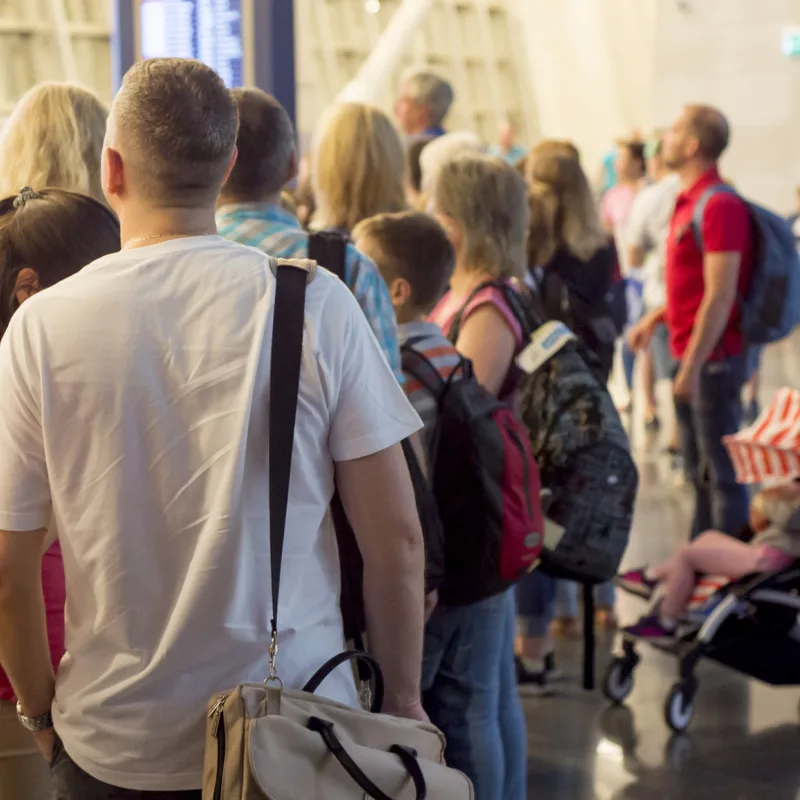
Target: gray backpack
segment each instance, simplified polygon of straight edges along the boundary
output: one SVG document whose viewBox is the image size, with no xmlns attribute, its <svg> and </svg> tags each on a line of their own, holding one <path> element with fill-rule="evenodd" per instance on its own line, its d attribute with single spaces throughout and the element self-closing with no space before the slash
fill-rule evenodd
<svg viewBox="0 0 800 800">
<path fill-rule="evenodd" d="M 540 473 L 542 487 L 553 492 L 547 518 L 563 529 L 563 535 L 553 550 L 543 551 L 541 568 L 550 575 L 587 584 L 606 582 L 615 576 L 629 539 L 638 482 L 638 473 L 630 453 L 629 441 L 608 391 L 596 378 L 587 365 L 583 347 L 573 333 L 563 323 L 554 321 L 543 323 L 536 296 L 517 293 L 507 286 L 497 284 L 530 342 L 515 361 L 520 372 L 517 379 L 522 419 L 528 431 Z"/>
</svg>

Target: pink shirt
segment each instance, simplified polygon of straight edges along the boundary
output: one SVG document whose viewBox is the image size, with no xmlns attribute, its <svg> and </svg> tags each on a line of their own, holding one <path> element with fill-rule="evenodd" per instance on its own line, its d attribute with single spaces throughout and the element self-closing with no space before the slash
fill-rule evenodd
<svg viewBox="0 0 800 800">
<path fill-rule="evenodd" d="M 475 295 L 464 309 L 463 304 L 463 298 L 453 296 L 452 291 L 448 291 L 437 304 L 428 316 L 428 320 L 438 325 L 445 335 L 449 337 L 450 331 L 456 318 L 463 308 L 463 312 L 460 322 L 462 328 L 469 315 L 483 305 L 491 304 L 499 311 L 513 333 L 517 349 L 522 348 L 523 334 L 519 323 L 509 308 L 501 291 L 493 287 L 487 287 Z"/>
<path fill-rule="evenodd" d="M 64 617 L 65 595 L 65 582 L 62 556 L 59 543 L 57 540 L 42 557 L 42 580 L 50 653 L 54 669 L 57 669 L 65 650 Z M 0 699 L 15 703 L 16 697 L 6 674 L 0 669 Z"/>
</svg>

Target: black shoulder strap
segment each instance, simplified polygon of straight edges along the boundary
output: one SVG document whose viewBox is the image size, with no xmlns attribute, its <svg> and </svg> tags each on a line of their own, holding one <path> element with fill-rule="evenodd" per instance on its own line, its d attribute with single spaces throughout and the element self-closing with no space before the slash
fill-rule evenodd
<svg viewBox="0 0 800 800">
<path fill-rule="evenodd" d="M 310 234 L 308 245 L 308 258 L 316 262 L 336 275 L 341 281 L 346 283 L 346 258 L 348 239 L 343 234 L 333 231 L 322 231 Z"/>
<path fill-rule="evenodd" d="M 301 365 L 305 296 L 309 272 L 299 265 L 273 260 L 276 277 L 271 355 L 269 424 L 269 500 L 272 595 L 272 618 L 271 623 L 273 642 L 278 630 L 277 621 L 283 547 L 284 543 L 295 425 Z"/>
<path fill-rule="evenodd" d="M 451 342 L 456 343 L 459 334 L 464 312 L 479 292 L 489 288 L 497 289 L 503 296 L 512 313 L 521 326 L 524 341 L 528 339 L 533 332 L 544 323 L 545 317 L 538 308 L 538 296 L 533 294 L 523 299 L 522 295 L 509 286 L 507 282 L 500 279 L 483 282 L 472 292 L 456 316 L 451 326 L 448 336 Z"/>
</svg>

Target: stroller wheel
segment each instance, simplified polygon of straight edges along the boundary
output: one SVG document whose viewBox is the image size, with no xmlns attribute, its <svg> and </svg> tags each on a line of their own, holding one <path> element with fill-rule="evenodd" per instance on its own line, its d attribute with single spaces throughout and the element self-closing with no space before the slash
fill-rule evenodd
<svg viewBox="0 0 800 800">
<path fill-rule="evenodd" d="M 697 687 L 683 680 L 673 686 L 667 698 L 665 705 L 665 719 L 669 727 L 678 734 L 686 730 L 692 719 L 694 708 L 694 697 Z"/>
<path fill-rule="evenodd" d="M 603 683 L 603 690 L 606 697 L 615 704 L 620 705 L 627 699 L 634 686 L 633 673 L 635 666 L 629 659 L 617 657 L 609 665 Z"/>
</svg>

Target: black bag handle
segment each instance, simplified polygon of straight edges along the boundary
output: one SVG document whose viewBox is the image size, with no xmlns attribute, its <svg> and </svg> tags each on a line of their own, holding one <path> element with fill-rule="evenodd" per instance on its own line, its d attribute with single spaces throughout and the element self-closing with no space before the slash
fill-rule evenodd
<svg viewBox="0 0 800 800">
<path fill-rule="evenodd" d="M 269 501 L 272 607 L 269 680 L 277 680 L 275 669 L 275 657 L 277 653 L 278 604 L 295 426 L 301 366 L 305 296 L 309 272 L 303 268 L 273 260 L 276 282 L 271 353 L 269 425 Z"/>
<path fill-rule="evenodd" d="M 307 726 L 309 730 L 320 734 L 329 751 L 366 795 L 375 800 L 393 800 L 374 784 L 347 752 L 335 732 L 333 723 L 316 717 L 310 717 Z M 416 800 L 427 800 L 427 785 L 417 759 L 416 753 L 409 748 L 393 744 L 389 751 L 398 757 L 407 771 L 415 786 L 416 794 Z"/>
<path fill-rule="evenodd" d="M 384 696 L 384 681 L 381 669 L 376 659 L 368 654 L 357 649 L 343 652 L 327 661 L 308 681 L 303 688 L 303 692 L 315 693 L 324 680 L 338 667 L 348 662 L 353 661 L 368 668 L 369 677 L 372 683 L 372 696 L 370 710 L 374 713 L 381 713 Z"/>
</svg>

